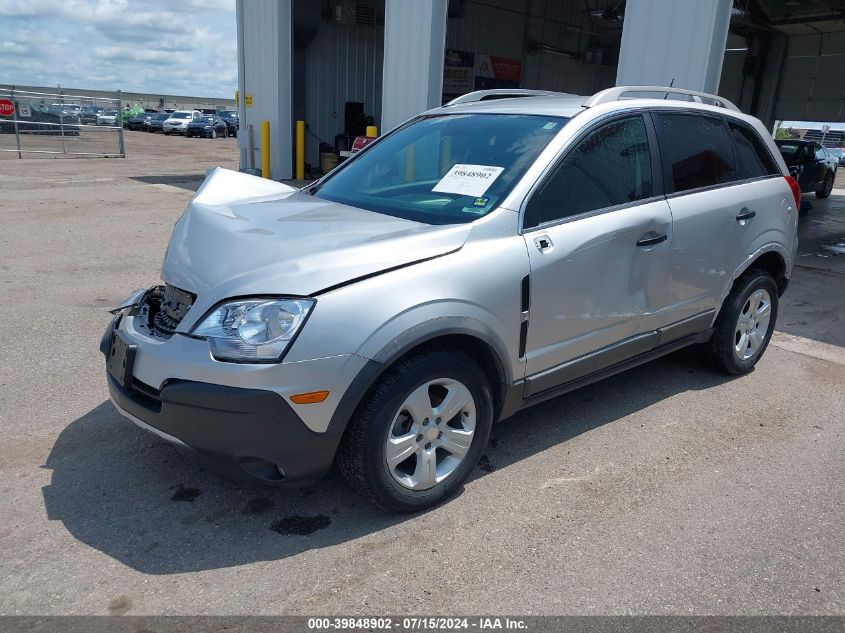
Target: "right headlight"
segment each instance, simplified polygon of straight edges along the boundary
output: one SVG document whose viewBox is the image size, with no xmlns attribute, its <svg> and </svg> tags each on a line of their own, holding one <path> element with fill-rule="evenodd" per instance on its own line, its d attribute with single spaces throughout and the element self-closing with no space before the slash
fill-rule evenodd
<svg viewBox="0 0 845 633">
<path fill-rule="evenodd" d="M 194 336 L 207 339 L 213 357 L 218 360 L 237 362 L 279 362 L 290 343 L 307 318 L 315 302 L 310 299 L 279 299 L 258 298 L 252 299 L 235 300 L 221 304 L 211 311 L 190 333 Z"/>
</svg>

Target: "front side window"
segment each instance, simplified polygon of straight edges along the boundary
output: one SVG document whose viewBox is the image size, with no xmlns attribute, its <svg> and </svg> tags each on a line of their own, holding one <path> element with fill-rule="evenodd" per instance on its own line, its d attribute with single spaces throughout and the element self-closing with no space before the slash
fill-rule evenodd
<svg viewBox="0 0 845 633">
<path fill-rule="evenodd" d="M 656 115 L 660 123 L 660 144 L 661 154 L 668 163 L 674 192 L 679 192 L 727 183 L 736 180 L 736 170 L 731 140 L 723 121 L 718 118 L 698 115 L 665 113 L 660 113 Z"/>
<path fill-rule="evenodd" d="M 815 150 L 815 156 L 816 160 L 825 160 L 827 157 L 827 151 L 821 146 L 818 145 L 814 146 Z"/>
<path fill-rule="evenodd" d="M 380 140 L 348 165 L 341 167 L 311 193 L 316 197 L 388 215 L 430 224 L 450 224 L 471 222 L 489 213 L 503 200 L 548 143 L 562 128 L 569 119 L 553 116 L 494 114 L 457 114 L 424 117 Z"/>
<path fill-rule="evenodd" d="M 745 179 L 761 177 L 769 175 L 780 175 L 780 171 L 756 133 L 744 126 L 733 123 L 728 123 L 735 142 L 738 174 L 738 179 Z"/>
<path fill-rule="evenodd" d="M 527 228 L 579 214 L 649 198 L 653 195 L 651 160 L 646 128 L 642 116 L 638 115 L 607 123 L 592 132 L 569 151 L 527 202 L 523 226 Z"/>
</svg>

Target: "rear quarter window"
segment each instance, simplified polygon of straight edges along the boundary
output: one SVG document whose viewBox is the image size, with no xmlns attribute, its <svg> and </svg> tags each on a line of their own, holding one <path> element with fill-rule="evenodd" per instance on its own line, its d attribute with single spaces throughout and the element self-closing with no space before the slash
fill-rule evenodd
<svg viewBox="0 0 845 633">
<path fill-rule="evenodd" d="M 735 143 L 737 163 L 738 179 L 745 179 L 763 177 L 769 175 L 780 175 L 780 171 L 763 142 L 754 131 L 742 125 L 730 122 L 729 126 Z"/>
</svg>

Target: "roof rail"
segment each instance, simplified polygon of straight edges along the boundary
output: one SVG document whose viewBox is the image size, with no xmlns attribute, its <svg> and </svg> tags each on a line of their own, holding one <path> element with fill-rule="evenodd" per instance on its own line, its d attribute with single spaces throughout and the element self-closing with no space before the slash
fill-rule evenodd
<svg viewBox="0 0 845 633">
<path fill-rule="evenodd" d="M 686 95 L 691 97 L 694 102 L 703 103 L 737 111 L 741 111 L 736 105 L 723 97 L 703 92 L 679 88 L 660 86 L 619 86 L 606 89 L 590 97 L 583 103 L 583 107 L 592 107 L 600 104 L 622 100 L 624 95 L 634 93 L 664 93 L 666 99 L 670 95 Z"/>
<path fill-rule="evenodd" d="M 543 96 L 575 96 L 570 94 L 543 90 L 521 89 L 517 88 L 509 89 L 499 89 L 479 90 L 462 95 L 448 102 L 446 105 L 449 106 L 465 103 L 485 101 L 498 99 L 526 97 Z"/>
</svg>

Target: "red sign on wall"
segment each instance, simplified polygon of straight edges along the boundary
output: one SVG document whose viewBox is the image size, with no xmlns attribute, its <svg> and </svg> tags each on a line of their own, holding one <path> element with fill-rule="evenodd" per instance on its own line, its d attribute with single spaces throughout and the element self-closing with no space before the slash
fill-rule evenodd
<svg viewBox="0 0 845 633">
<path fill-rule="evenodd" d="M 367 137 L 363 136 L 357 136 L 354 141 L 351 150 L 353 153 L 361 150 L 369 144 L 375 141 L 376 138 Z"/>
<path fill-rule="evenodd" d="M 0 116 L 11 116 L 15 113 L 15 108 L 13 102 L 8 99 L 0 99 Z"/>
</svg>

